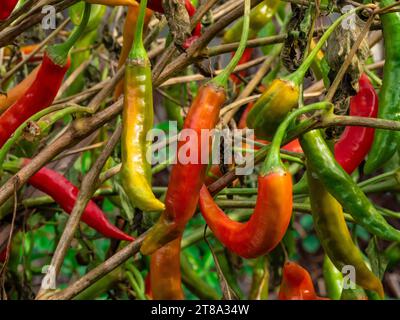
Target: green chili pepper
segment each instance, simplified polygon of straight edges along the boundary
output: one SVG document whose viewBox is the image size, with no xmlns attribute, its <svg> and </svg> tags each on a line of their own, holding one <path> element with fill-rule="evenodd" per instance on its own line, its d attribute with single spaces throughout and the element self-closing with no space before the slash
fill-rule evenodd
<svg viewBox="0 0 400 320">
<path fill-rule="evenodd" d="M 388 224 L 375 208 L 368 198 L 336 161 L 332 153 L 319 130 L 313 130 L 306 133 L 301 137 L 300 142 L 307 159 L 307 163 L 312 167 L 315 173 L 329 192 L 335 197 L 346 210 L 356 221 L 370 232 L 381 238 L 392 241 L 400 241 L 400 232 Z"/>
<path fill-rule="evenodd" d="M 327 255 L 325 255 L 323 265 L 323 275 L 325 282 L 327 293 L 329 298 L 335 300 L 340 300 L 343 288 L 343 277 L 342 273 L 338 270 L 332 262 Z"/>
<path fill-rule="evenodd" d="M 380 17 L 384 39 L 385 55 L 385 63 L 383 71 L 383 83 L 379 93 L 379 106 L 378 117 L 391 120 L 400 120 L 400 28 L 400 12 L 381 14 Z M 389 130 L 375 129 L 374 141 L 368 156 L 364 169 L 367 174 L 371 173 L 386 163 L 394 154 L 398 147 L 398 143 L 400 136 L 397 131 Z M 385 7 L 396 2 L 396 0 L 382 0 L 379 7 Z"/>
</svg>

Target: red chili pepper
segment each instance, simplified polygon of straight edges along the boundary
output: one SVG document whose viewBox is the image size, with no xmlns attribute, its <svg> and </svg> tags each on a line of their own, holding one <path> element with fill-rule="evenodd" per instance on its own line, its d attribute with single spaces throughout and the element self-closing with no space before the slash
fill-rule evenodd
<svg viewBox="0 0 400 320">
<path fill-rule="evenodd" d="M 0 262 L 3 263 L 5 262 L 7 253 L 7 247 L 3 249 L 0 253 Z"/>
<path fill-rule="evenodd" d="M 66 213 L 70 214 L 76 202 L 79 191 L 80 190 L 67 179 L 59 173 L 50 169 L 43 167 L 27 181 L 28 183 L 50 196 L 55 200 Z M 109 221 L 103 212 L 93 201 L 90 200 L 81 218 L 82 221 L 106 237 L 120 240 L 133 241 L 134 239 L 120 230 Z M 25 165 L 31 161 L 28 159 L 22 159 L 22 165 Z"/>
<path fill-rule="evenodd" d="M 279 293 L 279 300 L 318 300 L 310 274 L 303 268 L 299 265 L 293 262 L 286 262 L 283 269 L 282 280 Z"/>
<path fill-rule="evenodd" d="M 18 0 L 2 0 L 0 4 L 0 21 L 4 21 L 5 20 L 9 17 L 16 6 L 18 2 Z"/>
<path fill-rule="evenodd" d="M 252 54 L 254 50 L 254 48 L 246 48 L 243 55 L 238 64 L 239 65 L 246 63 L 251 60 Z M 241 83 L 241 80 L 235 74 L 231 74 L 230 78 L 237 85 Z M 241 71 L 240 70 L 239 74 L 241 77 L 245 77 L 247 75 L 247 71 L 245 70 Z M 232 54 L 233 57 L 234 53 L 234 51 Z"/>
<path fill-rule="evenodd" d="M 368 154 L 374 139 L 374 128 L 370 128 L 354 126 L 347 126 L 340 138 L 336 143 L 334 149 L 335 158 L 345 171 L 350 174 L 356 169 Z M 373 86 L 368 78 L 365 74 L 362 74 L 359 80 L 359 90 L 357 94 L 350 99 L 350 115 L 363 117 L 376 118 L 378 111 L 378 96 Z"/>
</svg>

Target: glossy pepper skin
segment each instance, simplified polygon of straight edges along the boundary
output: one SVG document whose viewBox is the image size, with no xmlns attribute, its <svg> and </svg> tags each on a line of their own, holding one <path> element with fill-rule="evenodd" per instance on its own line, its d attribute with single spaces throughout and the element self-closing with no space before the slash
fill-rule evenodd
<svg viewBox="0 0 400 320">
<path fill-rule="evenodd" d="M 380 15 L 384 40 L 385 62 L 383 70 L 383 83 L 379 93 L 379 107 L 378 118 L 393 120 L 400 120 L 400 67 L 399 63 L 400 59 L 400 12 L 393 12 Z M 397 131 L 389 130 L 376 129 L 373 144 L 365 165 L 364 170 L 367 174 L 371 173 L 386 163 L 393 155 L 398 148 L 400 135 Z M 384 0 L 380 2 L 381 8 L 397 2 L 394 0 Z"/>
<path fill-rule="evenodd" d="M 148 131 L 152 129 L 154 117 L 153 110 L 153 94 L 152 90 L 150 62 L 147 60 L 129 60 L 126 67 L 125 76 L 125 87 L 123 117 L 122 150 L 122 158 L 121 179 L 122 185 L 133 205 L 144 211 L 161 211 L 165 209 L 164 204 L 156 198 L 152 191 L 151 184 L 151 165 L 146 158 L 146 154 L 151 147 L 151 141 L 146 139 Z"/>
<path fill-rule="evenodd" d="M 198 159 L 192 163 L 181 163 L 178 156 L 178 162 L 172 168 L 165 201 L 166 208 L 159 220 L 146 238 L 141 248 L 142 253 L 146 254 L 151 253 L 160 246 L 176 238 L 183 230 L 186 224 L 193 215 L 196 209 L 200 190 L 204 182 L 207 165 L 201 163 L 201 153 L 203 148 L 201 143 L 197 143 L 196 139 L 191 138 L 189 143 L 193 144 L 198 151 Z M 217 123 L 219 116 L 219 111 L 226 99 L 225 91 L 221 88 L 217 87 L 213 84 L 206 84 L 199 89 L 199 92 L 192 104 L 184 123 L 184 129 L 193 129 L 199 141 L 201 136 L 201 129 L 213 129 Z M 189 142 L 183 141 L 179 141 L 178 146 L 178 154 L 184 145 Z"/>
<path fill-rule="evenodd" d="M 324 250 L 332 262 L 338 270 L 342 270 L 345 265 L 351 265 L 355 268 L 356 278 L 356 283 L 366 289 L 373 290 L 377 292 L 382 298 L 384 294 L 382 285 L 380 281 L 369 269 L 364 261 L 360 251 L 353 242 L 352 238 L 345 221 L 341 205 L 326 189 L 319 179 L 313 165 L 307 162 L 307 176 L 314 227 Z"/>
<path fill-rule="evenodd" d="M 332 262 L 327 255 L 325 255 L 323 265 L 323 275 L 326 289 L 328 297 L 333 300 L 340 300 L 343 288 L 343 275 L 335 266 Z"/>
<path fill-rule="evenodd" d="M 70 214 L 75 204 L 79 192 L 78 188 L 62 175 L 57 172 L 47 168 L 43 167 L 28 180 L 28 183 L 34 187 L 52 197 L 66 213 Z M 133 241 L 134 239 L 130 236 L 126 234 L 112 224 L 110 222 L 100 208 L 92 201 L 90 201 L 85 209 L 81 219 L 86 224 L 108 238 L 112 238 L 120 240 Z M 24 159 L 22 164 L 25 165 L 31 161 L 28 159 Z"/>
<path fill-rule="evenodd" d="M 180 300 L 184 299 L 184 296 L 181 283 L 181 268 L 180 263 L 181 241 L 181 236 L 180 238 L 175 239 L 156 251 L 151 257 L 150 270 L 150 281 L 152 298 L 155 300 Z"/>
<path fill-rule="evenodd" d="M 1 114 L 23 96 L 25 93 L 31 86 L 35 80 L 37 75 L 40 68 L 41 67 L 36 67 L 26 78 L 11 89 L 6 93 L 8 94 L 1 95 L 0 93 L 0 114 Z"/>
<path fill-rule="evenodd" d="M 42 110 L 50 106 L 55 98 L 61 85 L 66 72 L 68 70 L 70 63 L 69 59 L 65 65 L 58 65 L 50 58 L 48 54 L 45 54 L 35 79 L 29 88 L 21 98 L 19 99 L 0 116 L 0 146 L 1 148 L 4 144 L 18 127 L 33 115 Z"/>
<path fill-rule="evenodd" d="M 293 262 L 286 262 L 283 269 L 282 276 L 282 280 L 278 296 L 279 300 L 327 300 L 327 299 L 318 297 L 315 291 L 313 283 L 310 274 L 303 268 L 299 265 Z"/>
<path fill-rule="evenodd" d="M 369 128 L 353 126 L 348 126 L 345 129 L 340 138 L 336 143 L 334 149 L 335 158 L 345 171 L 350 174 L 357 168 L 364 159 L 371 148 L 374 138 L 374 128 Z M 366 75 L 362 74 L 359 80 L 359 91 L 350 101 L 350 116 L 359 116 L 363 117 L 376 118 L 378 111 L 378 97 L 373 86 Z"/>
<path fill-rule="evenodd" d="M 313 130 L 302 135 L 300 142 L 303 150 L 306 156 L 308 165 L 311 166 L 320 180 L 332 196 L 337 199 L 347 212 L 352 215 L 356 222 L 363 226 L 371 233 L 383 239 L 394 241 L 400 241 L 400 232 L 388 224 L 384 218 L 379 213 L 367 197 L 335 160 L 320 131 L 318 130 Z"/>
<path fill-rule="evenodd" d="M 2 0 L 0 4 L 0 21 L 3 21 L 8 19 L 12 12 L 15 8 L 19 0 Z"/>
</svg>

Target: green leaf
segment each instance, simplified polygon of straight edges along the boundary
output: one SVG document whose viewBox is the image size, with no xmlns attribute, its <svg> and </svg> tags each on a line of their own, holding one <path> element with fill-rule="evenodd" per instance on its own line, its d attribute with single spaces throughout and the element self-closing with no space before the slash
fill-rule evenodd
<svg viewBox="0 0 400 320">
<path fill-rule="evenodd" d="M 387 266 L 388 265 L 388 261 L 387 257 L 383 254 L 383 251 L 380 251 L 377 244 L 377 238 L 374 236 L 370 241 L 366 250 L 367 255 L 370 262 L 371 268 L 373 273 L 377 275 L 381 280 L 383 276 Z"/>
</svg>

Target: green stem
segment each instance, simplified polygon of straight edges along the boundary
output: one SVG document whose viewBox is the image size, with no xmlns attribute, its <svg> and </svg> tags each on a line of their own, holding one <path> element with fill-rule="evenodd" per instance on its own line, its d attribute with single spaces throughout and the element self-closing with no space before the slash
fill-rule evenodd
<svg viewBox="0 0 400 320">
<path fill-rule="evenodd" d="M 249 31 L 250 18 L 251 0 L 244 0 L 244 16 L 242 33 L 240 41 L 239 46 L 234 56 L 229 63 L 225 69 L 216 77 L 209 81 L 210 84 L 214 84 L 220 87 L 226 88 L 228 80 L 230 75 L 236 67 L 240 60 L 244 52 L 246 45 L 248 37 Z"/>
<path fill-rule="evenodd" d="M 69 52 L 78 39 L 80 38 L 85 30 L 89 20 L 90 16 L 91 8 L 91 4 L 85 2 L 85 6 L 81 22 L 78 27 L 74 29 L 74 30 L 68 39 L 64 43 L 51 46 L 47 47 L 47 52 L 54 62 L 59 65 L 65 65 L 68 57 Z"/>
<path fill-rule="evenodd" d="M 358 11 L 367 7 L 365 6 L 360 6 L 356 8 L 341 16 L 336 20 L 332 24 L 325 32 L 320 39 L 316 45 L 307 57 L 296 71 L 285 78 L 286 80 L 290 80 L 294 82 L 294 83 L 298 85 L 302 82 L 304 77 L 311 65 L 316 56 L 321 49 L 323 45 L 332 33 L 341 22 L 346 18 Z"/>
<path fill-rule="evenodd" d="M 325 110 L 331 107 L 331 104 L 328 102 L 321 102 L 312 104 L 296 110 L 289 114 L 280 125 L 276 132 L 272 141 L 270 149 L 267 157 L 263 165 L 261 172 L 262 175 L 265 175 L 272 171 L 277 169 L 281 169 L 283 166 L 280 155 L 280 148 L 288 127 L 297 117 L 303 114 L 311 111 L 320 110 Z"/>
<path fill-rule="evenodd" d="M 131 50 L 129 54 L 129 59 L 142 59 L 146 60 L 147 58 L 147 53 L 144 46 L 143 41 L 143 33 L 144 23 L 147 5 L 147 0 L 141 0 L 140 2 L 139 13 L 135 31 L 134 42 Z"/>
</svg>

